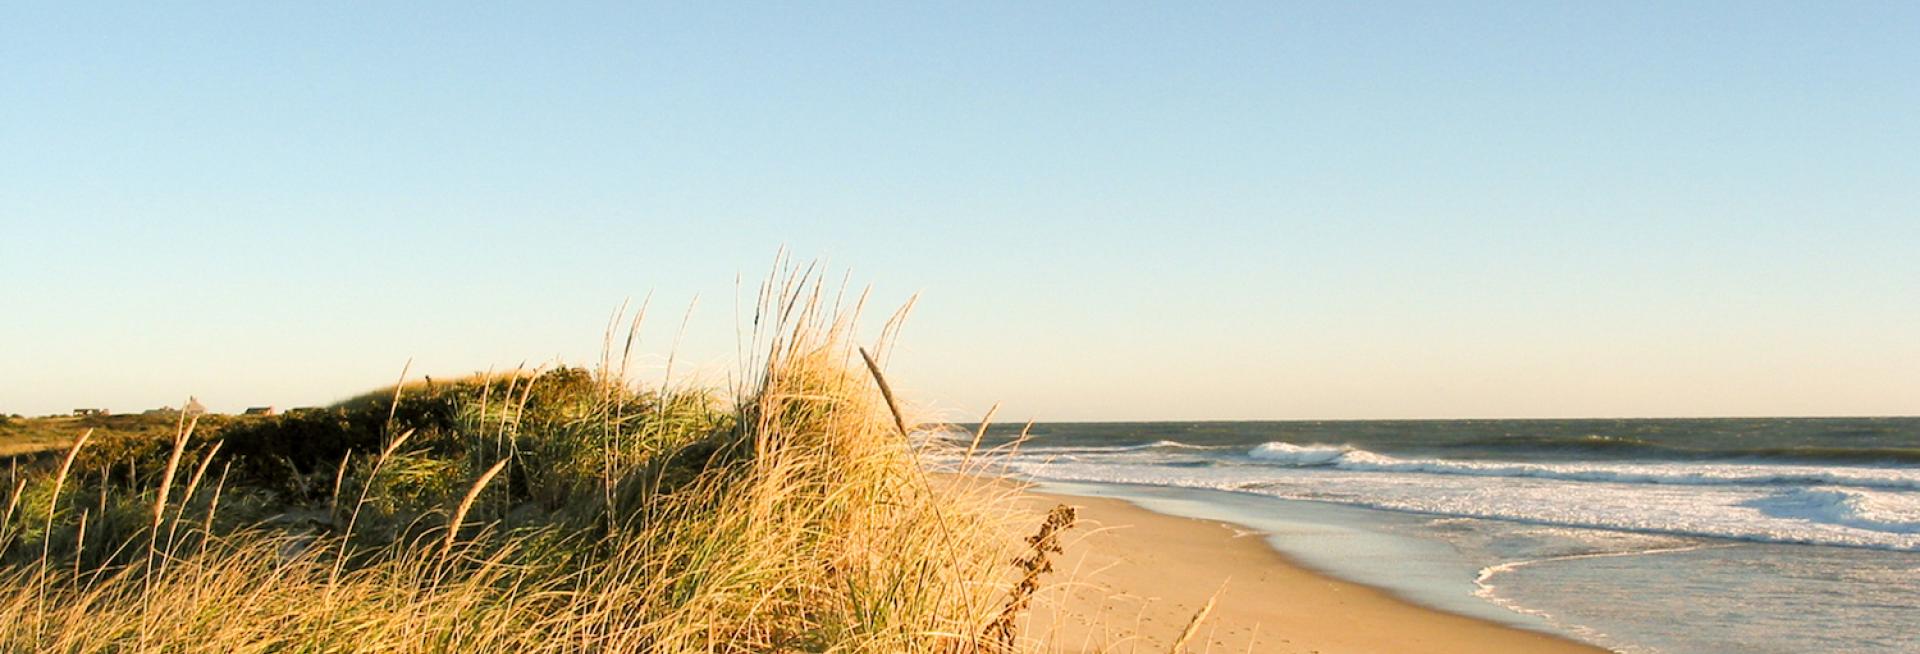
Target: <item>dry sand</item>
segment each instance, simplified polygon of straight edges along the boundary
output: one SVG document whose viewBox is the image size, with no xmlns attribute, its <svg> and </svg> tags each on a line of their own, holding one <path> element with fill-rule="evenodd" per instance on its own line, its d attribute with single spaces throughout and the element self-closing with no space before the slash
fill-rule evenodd
<svg viewBox="0 0 1920 654">
<path fill-rule="evenodd" d="M 1289 652 L 1333 654 L 1365 652 L 1426 653 L 1591 653 L 1607 651 L 1557 637 L 1422 607 L 1373 588 L 1335 579 L 1306 569 L 1271 548 L 1257 535 L 1231 524 L 1157 514 L 1117 499 L 1027 493 L 1023 499 L 1036 515 L 1058 502 L 1078 507 L 1079 523 L 1063 540 L 1064 550 L 1023 632 L 1048 652 L 1168 652 L 1197 612 L 1219 593 L 1185 652 Z"/>
</svg>

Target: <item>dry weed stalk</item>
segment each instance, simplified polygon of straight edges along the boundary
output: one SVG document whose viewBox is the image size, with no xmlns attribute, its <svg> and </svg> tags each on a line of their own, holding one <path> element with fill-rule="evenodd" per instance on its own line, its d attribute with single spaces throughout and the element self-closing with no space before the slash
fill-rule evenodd
<svg viewBox="0 0 1920 654">
<path fill-rule="evenodd" d="M 55 478 L 52 496 L 46 514 L 46 532 L 51 534 L 59 501 L 59 497 L 74 462 L 94 431 L 88 428 L 75 442 L 65 457 Z M 38 614 L 44 614 L 47 600 L 45 592 L 48 563 L 51 554 L 50 539 L 43 536 L 41 556 L 38 563 L 39 569 L 38 581 L 35 585 Z M 36 633 L 40 627 L 39 622 L 35 621 Z M 15 494 L 16 501 L 20 494 L 17 490 Z M 11 505 L 8 510 L 9 516 L 12 511 Z"/>
<path fill-rule="evenodd" d="M 898 434 L 907 448 L 912 465 L 912 474 L 930 499 L 937 496 L 926 477 L 925 468 L 919 459 L 918 452 L 910 441 L 911 437 L 904 415 L 875 357 L 864 348 L 856 348 L 881 393 Z M 940 507 L 940 502 L 936 500 L 928 505 L 935 519 L 949 555 L 948 562 L 951 569 L 958 572 L 960 567 L 957 557 L 952 555 L 956 542 L 946 516 Z M 969 615 L 974 614 L 974 606 L 970 595 L 961 594 Z M 890 324 L 895 323 L 905 314 L 898 312 Z"/>
<path fill-rule="evenodd" d="M 1221 589 L 1216 591 L 1196 613 L 1184 629 L 1182 633 L 1169 649 L 1170 654 L 1180 654 L 1185 646 L 1197 633 L 1199 627 L 1212 610 L 1219 595 L 1220 590 L 1224 590 L 1224 584 Z"/>
<path fill-rule="evenodd" d="M 986 626 L 980 638 L 989 652 L 1015 652 L 1018 635 L 1015 622 L 1019 614 L 1029 606 L 1039 586 L 1039 577 L 1053 570 L 1052 555 L 1064 552 L 1060 542 L 1060 533 L 1075 526 L 1076 510 L 1070 506 L 1061 504 L 1051 510 L 1037 532 L 1025 540 L 1031 546 L 1031 553 L 1014 561 L 1023 576 L 1012 588 L 1007 602 L 997 617 Z"/>
<path fill-rule="evenodd" d="M 479 477 L 465 495 L 455 511 L 449 524 L 446 538 L 443 547 L 443 553 L 450 551 L 457 542 L 459 531 L 474 503 L 486 486 L 507 464 L 510 458 L 503 458 L 492 466 Z"/>
</svg>

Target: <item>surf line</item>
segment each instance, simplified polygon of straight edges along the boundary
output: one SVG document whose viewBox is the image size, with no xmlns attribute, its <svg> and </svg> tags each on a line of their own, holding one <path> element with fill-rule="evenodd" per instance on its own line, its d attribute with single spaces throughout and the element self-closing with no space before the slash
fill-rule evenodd
<svg viewBox="0 0 1920 654">
<path fill-rule="evenodd" d="M 1576 554 L 1516 561 L 1488 566 L 1481 569 L 1474 580 L 1475 589 L 1473 595 L 1510 611 L 1539 618 L 1547 622 L 1573 631 L 1591 639 L 1595 638 L 1604 639 L 1606 635 L 1584 626 L 1564 623 L 1548 612 L 1523 606 L 1496 595 L 1491 580 L 1495 576 L 1523 568 L 1545 563 L 1575 560 L 1668 554 L 1704 550 L 1729 548 L 1749 544 L 1739 542 L 1709 543 L 1640 550 Z"/>
<path fill-rule="evenodd" d="M 1574 560 L 1656 555 L 1703 550 L 1728 548 L 1747 544 L 1746 543 L 1701 543 L 1689 545 L 1641 550 L 1576 554 L 1516 561 L 1488 566 L 1480 570 L 1474 581 L 1477 589 L 1474 594 L 1483 598 L 1498 601 L 1492 595 L 1493 587 L 1489 580 L 1494 576 L 1522 568 L 1544 563 Z"/>
</svg>

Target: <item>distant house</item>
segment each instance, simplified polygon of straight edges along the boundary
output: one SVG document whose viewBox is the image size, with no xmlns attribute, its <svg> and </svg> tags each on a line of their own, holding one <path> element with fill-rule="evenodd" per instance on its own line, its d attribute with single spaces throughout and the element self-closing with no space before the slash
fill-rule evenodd
<svg viewBox="0 0 1920 654">
<path fill-rule="evenodd" d="M 251 407 L 246 409 L 242 415 L 249 416 L 273 416 L 277 413 L 274 407 L 269 406 L 263 407 Z"/>
<path fill-rule="evenodd" d="M 73 415 L 82 417 L 101 416 L 111 415 L 109 411 L 103 408 L 78 408 L 73 410 Z"/>
<path fill-rule="evenodd" d="M 196 398 L 190 397 L 188 402 L 180 410 L 170 406 L 163 406 L 158 408 L 145 411 L 140 415 L 151 417 L 165 417 L 198 416 L 207 413 L 206 409 Z"/>
</svg>

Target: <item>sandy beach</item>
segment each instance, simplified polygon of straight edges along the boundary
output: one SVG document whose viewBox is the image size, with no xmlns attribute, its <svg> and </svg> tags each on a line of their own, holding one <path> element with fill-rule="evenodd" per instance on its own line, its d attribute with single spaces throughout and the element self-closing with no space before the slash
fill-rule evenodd
<svg viewBox="0 0 1920 654">
<path fill-rule="evenodd" d="M 1371 587 L 1335 579 L 1302 567 L 1268 546 L 1257 534 L 1227 523 L 1161 515 L 1121 500 L 1027 492 L 1022 501 L 1037 513 L 1060 502 L 1077 507 L 1079 522 L 1063 541 L 1065 550 L 1048 585 L 1038 597 L 1024 633 L 1049 652 L 1167 652 L 1204 605 L 1214 602 L 1184 649 L 1191 652 L 1291 652 L 1329 654 L 1384 652 L 1538 653 L 1607 651 L 1569 640 L 1418 606 Z"/>
</svg>

